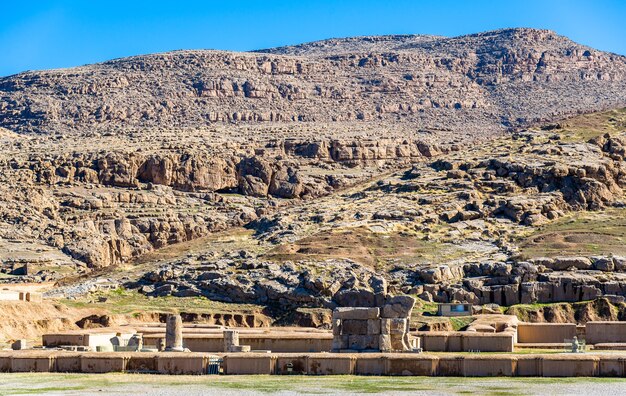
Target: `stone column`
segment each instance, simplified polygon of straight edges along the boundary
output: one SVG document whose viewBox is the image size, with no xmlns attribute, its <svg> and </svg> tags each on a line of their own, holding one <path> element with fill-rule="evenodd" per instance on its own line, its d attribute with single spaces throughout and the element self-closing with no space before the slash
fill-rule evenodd
<svg viewBox="0 0 626 396">
<path fill-rule="evenodd" d="M 169 314 L 166 319 L 166 332 L 165 351 L 173 351 L 180 352 L 184 351 L 183 344 L 183 338 L 182 331 L 183 327 L 182 323 L 182 319 L 180 315 Z"/>
<path fill-rule="evenodd" d="M 239 346 L 239 334 L 237 330 L 224 330 L 223 333 L 224 348 L 224 352 L 229 352 L 233 351 L 233 346 Z"/>
</svg>

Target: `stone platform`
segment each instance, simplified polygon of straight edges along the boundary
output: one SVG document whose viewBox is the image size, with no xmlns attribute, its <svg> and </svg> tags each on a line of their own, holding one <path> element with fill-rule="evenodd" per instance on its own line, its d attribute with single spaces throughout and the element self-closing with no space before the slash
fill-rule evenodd
<svg viewBox="0 0 626 396">
<path fill-rule="evenodd" d="M 324 353 L 299 354 L 287 353 L 242 353 L 220 354 L 192 353 L 81 353 L 52 350 L 29 350 L 25 351 L 0 351 L 0 372 L 71 372 L 92 373 L 125 372 L 173 374 L 205 374 L 215 369 L 214 363 L 219 360 L 224 374 L 245 374 L 360 375 L 391 375 L 440 376 L 499 376 L 590 377 L 626 377 L 626 353 L 544 354 L 519 355 L 506 353 L 485 355 L 444 353 L 439 354 L 385 353 L 362 353 L 358 354 Z"/>
</svg>

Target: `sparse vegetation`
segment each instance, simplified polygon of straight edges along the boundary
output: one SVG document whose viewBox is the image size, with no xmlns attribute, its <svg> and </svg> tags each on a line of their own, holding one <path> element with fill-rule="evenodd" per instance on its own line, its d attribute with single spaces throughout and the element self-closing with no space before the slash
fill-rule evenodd
<svg viewBox="0 0 626 396">
<path fill-rule="evenodd" d="M 554 132 L 558 134 L 564 142 L 583 142 L 602 135 L 606 133 L 612 133 L 614 134 L 626 131 L 626 108 L 614 109 L 604 112 L 586 114 L 574 117 L 560 123 L 561 128 L 554 129 Z"/>
<path fill-rule="evenodd" d="M 249 304 L 231 304 L 213 301 L 203 297 L 171 297 L 173 296 L 151 298 L 139 293 L 135 290 L 128 290 L 121 288 L 110 291 L 106 291 L 96 292 L 82 298 L 76 299 L 64 299 L 60 301 L 61 303 L 74 308 L 100 308 L 114 314 L 131 314 L 139 312 L 178 312 L 203 313 L 226 312 L 247 313 L 260 312 L 263 307 Z"/>
<path fill-rule="evenodd" d="M 519 238 L 520 252 L 523 257 L 533 257 L 567 255 L 584 255 L 605 254 L 626 255 L 626 209 L 609 209 L 601 211 L 590 212 L 584 211 L 574 212 L 562 218 L 533 230 L 528 236 Z"/>
</svg>

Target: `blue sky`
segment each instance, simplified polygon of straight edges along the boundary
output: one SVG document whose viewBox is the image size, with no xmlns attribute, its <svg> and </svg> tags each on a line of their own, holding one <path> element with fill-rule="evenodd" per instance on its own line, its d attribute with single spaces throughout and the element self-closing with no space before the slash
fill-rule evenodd
<svg viewBox="0 0 626 396">
<path fill-rule="evenodd" d="M 579 42 L 599 49 L 626 54 L 626 0 L 523 0 L 481 0 L 434 0 L 430 1 L 408 0 L 308 1 L 300 0 L 226 1 L 94 0 L 72 1 L 35 0 L 31 1 L 5 1 L 0 8 L 0 76 L 28 70 L 75 66 L 126 56 L 179 49 L 201 49 L 250 50 L 336 37 L 388 34 L 430 34 L 454 36 L 507 27 L 531 27 L 552 29 Z"/>
</svg>

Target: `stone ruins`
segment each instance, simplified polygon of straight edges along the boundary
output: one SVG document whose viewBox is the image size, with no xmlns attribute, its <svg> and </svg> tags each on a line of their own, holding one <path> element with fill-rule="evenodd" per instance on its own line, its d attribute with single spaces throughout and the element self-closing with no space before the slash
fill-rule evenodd
<svg viewBox="0 0 626 396">
<path fill-rule="evenodd" d="M 410 339 L 409 332 L 409 324 L 411 312 L 415 304 L 415 299 L 409 296 L 397 296 L 393 297 L 387 297 L 385 303 L 380 307 L 352 307 L 338 308 L 334 310 L 332 319 L 333 339 L 332 348 L 333 352 L 364 351 L 401 352 L 412 351 L 415 342 Z"/>
<path fill-rule="evenodd" d="M 224 352 L 250 352 L 251 348 L 249 345 L 239 345 L 239 331 L 231 329 L 223 331 L 224 348 Z"/>
</svg>

